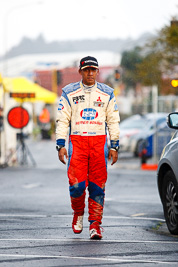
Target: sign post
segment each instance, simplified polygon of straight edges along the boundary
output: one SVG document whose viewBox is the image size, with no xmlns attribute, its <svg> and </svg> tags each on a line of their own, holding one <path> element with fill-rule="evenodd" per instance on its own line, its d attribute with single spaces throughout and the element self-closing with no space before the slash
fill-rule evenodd
<svg viewBox="0 0 178 267">
<path fill-rule="evenodd" d="M 21 151 L 20 164 L 23 165 L 27 164 L 27 156 L 29 155 L 30 158 L 34 166 L 36 165 L 35 161 L 32 156 L 29 149 L 28 148 L 24 141 L 23 130 L 24 127 L 27 126 L 28 123 L 30 118 L 29 114 L 27 110 L 20 106 L 16 107 L 15 107 L 10 110 L 7 116 L 8 122 L 9 123 L 11 127 L 22 130 L 21 131 L 19 137 L 19 144 L 17 147 L 16 151 L 20 150 L 21 147 Z M 11 154 L 7 161 L 13 156 Z"/>
<path fill-rule="evenodd" d="M 156 165 L 157 163 L 157 125 L 156 121 L 158 109 L 158 88 L 156 85 L 152 87 L 152 105 L 154 116 L 154 128 L 153 141 L 152 146 L 153 144 L 153 160 Z"/>
<path fill-rule="evenodd" d="M 8 112 L 7 119 L 10 126 L 16 129 L 20 129 L 21 131 L 19 135 L 19 143 L 17 147 L 16 151 L 20 150 L 21 154 L 20 160 L 20 164 L 23 165 L 27 164 L 27 156 L 29 156 L 32 162 L 33 166 L 36 166 L 36 163 L 30 152 L 29 148 L 27 146 L 24 141 L 23 128 L 26 127 L 30 119 L 30 117 L 28 111 L 24 108 L 22 106 L 24 99 L 29 98 L 35 98 L 35 93 L 27 93 L 11 92 L 10 95 L 10 97 L 21 100 L 21 106 L 17 106 L 13 108 Z M 7 164 L 9 160 L 13 155 L 11 155 L 7 158 L 6 163 Z"/>
</svg>

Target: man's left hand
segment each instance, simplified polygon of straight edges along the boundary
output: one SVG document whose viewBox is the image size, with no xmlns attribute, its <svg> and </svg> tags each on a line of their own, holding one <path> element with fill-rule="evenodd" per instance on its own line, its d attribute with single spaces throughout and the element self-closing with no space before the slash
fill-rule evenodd
<svg viewBox="0 0 178 267">
<path fill-rule="evenodd" d="M 109 162 L 110 161 L 112 157 L 112 161 L 111 165 L 115 164 L 117 162 L 118 158 L 118 152 L 114 150 L 110 149 L 108 157 Z"/>
</svg>

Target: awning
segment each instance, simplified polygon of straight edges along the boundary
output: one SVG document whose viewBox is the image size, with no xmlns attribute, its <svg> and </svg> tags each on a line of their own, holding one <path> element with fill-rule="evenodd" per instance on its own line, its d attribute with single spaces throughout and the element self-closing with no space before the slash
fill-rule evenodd
<svg viewBox="0 0 178 267">
<path fill-rule="evenodd" d="M 3 90 L 0 86 L 0 102 L 3 96 Z"/>
<path fill-rule="evenodd" d="M 33 98 L 25 98 L 19 99 L 21 98 L 14 98 L 18 101 L 23 102 L 21 101 L 30 102 L 35 102 L 42 101 L 46 103 L 51 104 L 55 103 L 57 100 L 57 94 L 46 89 L 34 83 L 23 77 L 18 77 L 16 78 L 3 78 L 3 84 L 5 91 L 5 92 L 14 93 L 26 93 L 30 95 L 35 94 L 35 97 Z"/>
</svg>

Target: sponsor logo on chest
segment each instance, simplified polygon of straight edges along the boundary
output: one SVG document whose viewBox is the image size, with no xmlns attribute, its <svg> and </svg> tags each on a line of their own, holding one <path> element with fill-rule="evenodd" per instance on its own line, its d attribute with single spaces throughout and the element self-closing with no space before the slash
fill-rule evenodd
<svg viewBox="0 0 178 267">
<path fill-rule="evenodd" d="M 86 108 L 84 109 L 80 112 L 80 116 L 85 120 L 93 120 L 98 117 L 98 112 L 94 109 L 90 108 Z"/>
<path fill-rule="evenodd" d="M 100 99 L 100 95 L 97 100 L 98 101 L 94 101 L 94 106 L 99 107 L 103 107 L 104 106 L 104 102 L 102 102 L 101 97 Z"/>
<path fill-rule="evenodd" d="M 72 99 L 74 103 L 75 104 L 82 103 L 80 102 L 85 102 L 85 95 L 79 95 L 81 96 L 76 96 L 72 98 Z"/>
</svg>

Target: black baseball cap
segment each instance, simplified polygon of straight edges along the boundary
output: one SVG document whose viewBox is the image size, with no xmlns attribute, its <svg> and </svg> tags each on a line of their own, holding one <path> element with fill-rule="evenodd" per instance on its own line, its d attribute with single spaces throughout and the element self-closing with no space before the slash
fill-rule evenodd
<svg viewBox="0 0 178 267">
<path fill-rule="evenodd" d="M 92 67 L 98 69 L 99 69 L 99 67 L 97 59 L 93 57 L 89 56 L 85 57 L 80 60 L 80 65 L 79 67 L 81 70 L 88 67 Z"/>
</svg>

